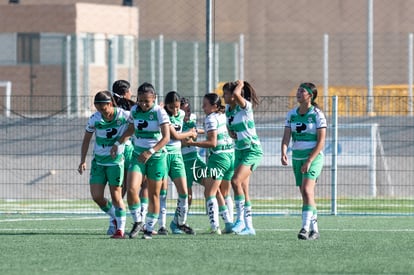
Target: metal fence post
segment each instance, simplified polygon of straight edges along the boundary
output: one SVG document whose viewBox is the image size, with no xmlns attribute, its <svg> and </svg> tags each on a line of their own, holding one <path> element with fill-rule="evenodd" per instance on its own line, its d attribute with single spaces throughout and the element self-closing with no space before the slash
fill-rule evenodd
<svg viewBox="0 0 414 275">
<path fill-rule="evenodd" d="M 338 97 L 333 95 L 332 100 L 332 151 L 331 178 L 331 214 L 333 215 L 337 215 L 337 168 L 338 146 Z"/>
</svg>

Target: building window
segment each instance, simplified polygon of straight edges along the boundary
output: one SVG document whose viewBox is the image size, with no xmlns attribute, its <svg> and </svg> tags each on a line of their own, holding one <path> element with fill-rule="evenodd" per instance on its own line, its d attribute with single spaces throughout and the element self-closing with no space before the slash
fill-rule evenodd
<svg viewBox="0 0 414 275">
<path fill-rule="evenodd" d="M 39 64 L 40 62 L 40 34 L 38 33 L 19 33 L 17 37 L 17 62 L 20 63 L 30 63 Z"/>
</svg>

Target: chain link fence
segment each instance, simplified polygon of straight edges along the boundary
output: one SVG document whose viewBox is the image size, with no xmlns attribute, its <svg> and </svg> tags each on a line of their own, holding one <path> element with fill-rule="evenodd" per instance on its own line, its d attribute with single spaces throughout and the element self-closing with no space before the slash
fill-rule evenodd
<svg viewBox="0 0 414 275">
<path fill-rule="evenodd" d="M 317 186 L 317 196 L 321 213 L 331 213 L 333 199 L 337 205 L 339 214 L 400 214 L 407 215 L 413 213 L 414 188 L 408 179 L 413 178 L 414 148 L 412 141 L 414 134 L 414 122 L 410 116 L 402 116 L 398 113 L 383 112 L 373 117 L 362 116 L 353 114 L 339 115 L 338 128 L 338 162 L 336 187 L 338 197 L 333 197 L 332 143 L 333 139 L 332 114 L 327 114 L 329 128 L 325 150 L 325 166 Z M 10 117 L 1 116 L 0 123 L 2 131 L 0 142 L 0 211 L 5 213 L 36 212 L 94 213 L 99 211 L 90 198 L 87 173 L 81 177 L 76 170 L 79 164 L 81 143 L 87 118 L 68 118 L 64 111 L 60 113 L 43 111 L 35 114 L 28 114 L 26 109 L 12 110 Z M 300 209 L 300 195 L 295 185 L 291 167 L 283 167 L 280 163 L 280 144 L 283 133 L 284 117 L 287 111 L 294 106 L 295 102 L 293 97 L 261 97 L 261 103 L 255 113 L 258 133 L 264 148 L 264 158 L 261 165 L 251 178 L 251 191 L 256 213 L 269 214 L 298 214 Z M 193 213 L 204 213 L 203 188 L 195 184 Z M 169 202 L 173 210 L 175 192 L 171 187 Z M 201 128 L 204 115 L 198 110 L 198 123 Z M 13 101 L 26 101 L 30 98 L 12 98 Z M 84 102 L 89 102 L 90 98 L 82 98 Z M 90 159 L 92 147 L 90 149 L 88 163 Z"/>
<path fill-rule="evenodd" d="M 139 0 L 131 2 L 139 8 L 139 38 L 92 33 L 68 34 L 54 33 L 20 34 L 0 33 L 0 70 L 4 70 L 0 82 L 11 81 L 12 88 L 10 94 L 0 84 L 0 161 L 0 212 L 59 212 L 94 213 L 99 211 L 90 199 L 87 175 L 79 176 L 76 172 L 79 160 L 81 140 L 88 115 L 93 111 L 92 95 L 101 90 L 110 90 L 112 81 L 120 78 L 130 80 L 134 92 L 143 81 L 154 83 L 161 102 L 165 93 L 173 90 L 190 99 L 201 125 L 204 116 L 200 107 L 202 96 L 208 91 L 206 84 L 211 76 L 214 88 L 224 82 L 242 78 L 251 83 L 261 97 L 261 103 L 255 114 L 259 134 L 265 149 L 265 157 L 261 166 L 253 175 L 251 191 L 257 213 L 299 213 L 301 202 L 290 167 L 280 167 L 279 151 L 285 113 L 295 105 L 294 92 L 300 82 L 314 82 L 318 87 L 318 101 L 332 124 L 332 96 L 338 96 L 340 166 L 338 170 L 338 213 L 387 214 L 409 215 L 414 213 L 414 190 L 409 180 L 413 175 L 413 108 L 412 99 L 414 7 L 409 0 L 348 0 L 307 0 L 301 1 L 259 0 L 192 1 Z M 330 164 L 332 128 L 328 128 L 325 168 L 317 186 L 318 205 L 322 213 L 332 213 L 332 172 Z M 195 194 L 200 203 L 192 210 L 204 213 L 202 191 L 200 187 Z M 13 41 L 20 41 L 25 51 L 15 53 Z M 91 1 L 96 3 L 121 5 L 121 1 Z M 209 23 L 212 46 L 206 38 Z M 209 1 L 211 5 L 211 21 L 207 12 Z M 208 61 L 212 61 L 211 71 L 207 70 Z"/>
</svg>

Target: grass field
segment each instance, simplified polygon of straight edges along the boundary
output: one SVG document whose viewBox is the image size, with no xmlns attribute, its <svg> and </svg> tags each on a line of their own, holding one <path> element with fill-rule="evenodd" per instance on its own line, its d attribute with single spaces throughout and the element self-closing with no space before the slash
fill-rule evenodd
<svg viewBox="0 0 414 275">
<path fill-rule="evenodd" d="M 319 223 L 321 239 L 314 241 L 301 241 L 296 238 L 300 225 L 300 216 L 255 216 L 254 220 L 257 236 L 217 235 L 207 235 L 208 221 L 205 215 L 190 215 L 188 222 L 198 231 L 196 236 L 182 235 L 154 236 L 153 240 L 132 239 L 114 240 L 105 235 L 107 224 L 107 218 L 103 216 L 61 215 L 0 215 L 0 243 L 1 251 L 0 274 L 413 274 L 414 270 L 414 217 L 340 216 L 320 216 Z M 127 218 L 127 230 L 131 229 L 131 218 Z"/>
<path fill-rule="evenodd" d="M 88 199 L 58 200 L 45 199 L 31 200 L 24 200 L 0 199 L 0 213 L 11 214 L 55 213 L 68 213 L 89 214 L 100 213 L 100 210 L 89 197 Z M 414 215 L 414 199 L 402 198 L 355 198 L 351 199 L 339 198 L 337 201 L 337 208 L 338 214 L 351 214 L 358 215 L 362 214 L 383 215 Z M 295 215 L 300 214 L 302 203 L 302 198 L 295 199 L 253 199 L 252 203 L 254 206 L 254 213 L 284 215 Z M 331 208 L 332 204 L 331 199 L 323 198 L 318 198 L 318 213 L 331 214 Z M 196 213 L 200 214 L 205 213 L 205 199 L 193 199 L 191 207 L 191 213 Z M 168 209 L 174 209 L 176 205 L 176 199 L 167 199 Z"/>
</svg>

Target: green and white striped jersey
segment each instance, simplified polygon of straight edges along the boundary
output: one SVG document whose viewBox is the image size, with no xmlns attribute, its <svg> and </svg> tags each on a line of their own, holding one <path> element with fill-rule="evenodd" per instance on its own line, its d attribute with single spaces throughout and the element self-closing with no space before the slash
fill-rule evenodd
<svg viewBox="0 0 414 275">
<path fill-rule="evenodd" d="M 120 108 L 114 107 L 114 119 L 111 121 L 106 121 L 99 112 L 95 112 L 89 119 L 86 126 L 85 130 L 90 133 L 95 133 L 94 156 L 97 164 L 101 165 L 110 166 L 117 165 L 123 162 L 123 158 L 122 149 L 117 151 L 119 152 L 116 158 L 114 159 L 111 157 L 110 152 L 111 148 L 116 141 L 124 134 L 128 127 L 128 119 L 130 112 Z"/>
<path fill-rule="evenodd" d="M 157 144 L 162 137 L 160 125 L 167 123 L 169 123 L 169 119 L 168 115 L 165 110 L 158 105 L 154 105 L 149 111 L 143 112 L 136 104 L 132 107 L 130 112 L 129 123 L 133 123 L 135 131 L 133 136 L 133 140 L 134 148 L 135 152 L 140 153 L 151 148 Z"/>
<path fill-rule="evenodd" d="M 306 159 L 310 153 L 316 145 L 317 141 L 317 130 L 321 128 L 326 128 L 327 124 L 326 119 L 322 111 L 318 108 L 311 106 L 306 114 L 299 114 L 299 108 L 295 108 L 289 111 L 286 118 L 285 123 L 285 127 L 290 128 L 292 137 L 292 159 Z"/>
<path fill-rule="evenodd" d="M 204 128 L 206 133 L 213 130 L 217 130 L 217 144 L 214 148 L 210 148 L 209 151 L 211 153 L 217 154 L 221 153 L 234 152 L 234 146 L 232 138 L 229 136 L 226 123 L 226 118 L 225 114 L 219 113 L 214 113 L 209 114 L 205 119 Z"/>
<path fill-rule="evenodd" d="M 198 150 L 196 146 L 183 146 L 181 149 L 181 151 L 184 161 L 189 160 L 195 159 L 197 156 L 197 154 Z M 197 127 L 196 120 L 196 116 L 194 115 L 195 116 L 190 116 L 190 118 L 187 122 L 183 122 L 183 127 L 182 132 L 188 132 L 190 129 L 195 128 Z"/>
<path fill-rule="evenodd" d="M 179 110 L 179 112 L 175 117 L 174 115 L 170 116 L 169 117 L 170 123 L 177 133 L 181 133 L 183 129 L 183 125 L 185 113 L 183 110 Z M 176 139 L 170 138 L 170 140 L 166 146 L 167 152 L 170 153 L 177 154 L 181 154 L 181 141 Z"/>
<path fill-rule="evenodd" d="M 240 150 L 245 149 L 250 147 L 252 143 L 256 144 L 260 144 L 260 141 L 258 137 L 256 132 L 254 119 L 252 105 L 249 101 L 245 100 L 246 104 L 244 109 L 238 105 L 232 110 L 230 110 L 230 106 L 226 104 L 226 111 L 227 123 L 228 129 L 232 131 L 236 134 L 237 138 L 235 145 L 235 150 Z"/>
</svg>

